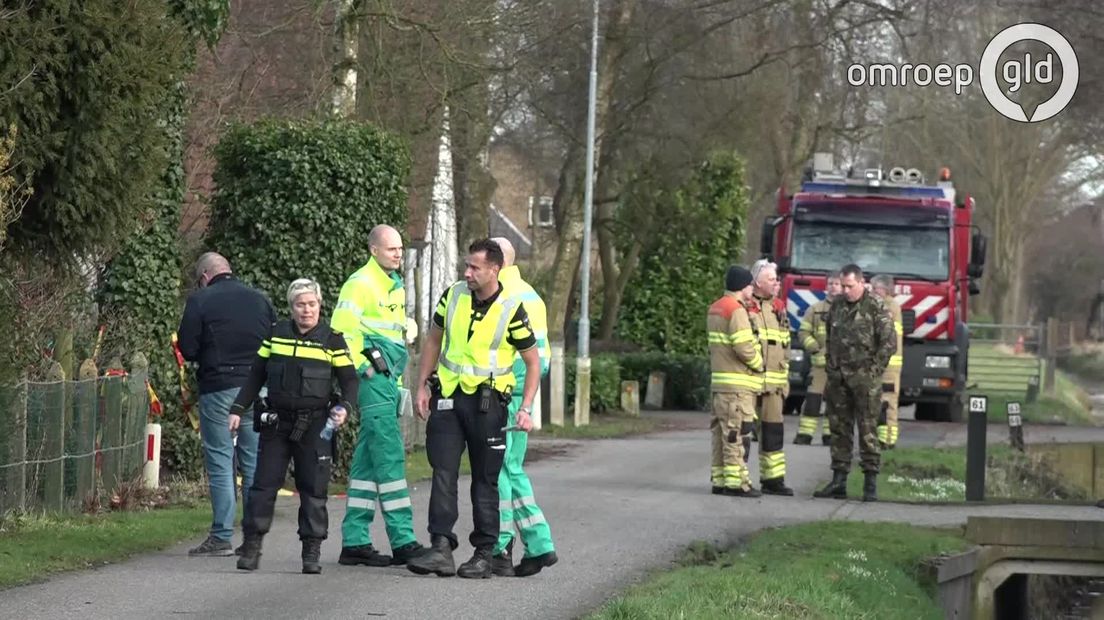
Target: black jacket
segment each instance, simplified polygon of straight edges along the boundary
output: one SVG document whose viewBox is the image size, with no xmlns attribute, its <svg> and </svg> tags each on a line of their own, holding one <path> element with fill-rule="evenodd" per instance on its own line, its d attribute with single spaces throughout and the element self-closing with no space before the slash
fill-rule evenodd
<svg viewBox="0 0 1104 620">
<path fill-rule="evenodd" d="M 243 284 L 230 274 L 219 274 L 207 286 L 188 297 L 178 334 L 181 352 L 186 360 L 198 363 L 198 387 L 201 394 L 241 387 L 246 381 L 253 361 L 264 339 L 268 337 L 276 317 L 272 304 L 264 294 Z"/>
</svg>

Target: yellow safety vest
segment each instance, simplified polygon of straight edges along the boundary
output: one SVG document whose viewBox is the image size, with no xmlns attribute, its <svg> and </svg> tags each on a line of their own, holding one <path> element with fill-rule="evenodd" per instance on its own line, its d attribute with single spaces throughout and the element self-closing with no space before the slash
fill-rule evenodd
<svg viewBox="0 0 1104 620">
<path fill-rule="evenodd" d="M 406 324 L 405 301 L 405 288 L 398 274 L 388 275 L 373 258 L 361 268 L 352 274 L 342 287 L 331 322 L 333 329 L 344 334 L 355 367 L 362 373 L 369 363 L 362 352 L 365 348 L 365 336 L 386 341 L 405 351 L 404 335 Z M 402 367 L 396 370 L 401 373 Z"/>
<path fill-rule="evenodd" d="M 890 359 L 887 368 L 892 369 L 899 369 L 903 367 L 903 325 L 902 312 L 900 307 L 892 296 L 885 296 L 885 302 L 893 321 L 897 342 L 897 346 L 894 354 Z"/>
<path fill-rule="evenodd" d="M 479 321 L 472 321 L 472 294 L 464 281 L 451 286 L 447 294 L 442 351 L 439 358 L 437 370 L 443 396 L 450 397 L 458 385 L 466 394 L 474 394 L 479 386 L 490 380 L 497 391 L 504 392 L 510 391 L 517 384 L 513 369 L 515 350 L 506 337 L 511 319 L 520 302 L 503 291 Z"/>
</svg>

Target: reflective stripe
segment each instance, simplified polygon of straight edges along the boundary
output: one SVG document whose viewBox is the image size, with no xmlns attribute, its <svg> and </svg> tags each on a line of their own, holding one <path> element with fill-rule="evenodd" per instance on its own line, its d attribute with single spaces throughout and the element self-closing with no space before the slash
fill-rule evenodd
<svg viewBox="0 0 1104 620">
<path fill-rule="evenodd" d="M 391 512 L 399 509 L 411 507 L 412 505 L 409 497 L 404 497 L 398 499 L 381 502 L 381 507 L 384 512 Z"/>
<path fill-rule="evenodd" d="M 402 332 L 405 330 L 405 325 L 400 323 L 395 323 L 387 321 L 368 319 L 362 319 L 360 323 L 364 327 L 368 329 L 372 329 Z"/>
<path fill-rule="evenodd" d="M 394 492 L 407 488 L 407 483 L 405 479 L 379 484 L 379 491 L 381 494 Z"/>
<path fill-rule="evenodd" d="M 536 506 L 535 498 L 532 496 L 526 496 L 515 500 L 514 499 L 512 503 L 515 508 L 521 508 L 525 506 Z"/>
<path fill-rule="evenodd" d="M 351 301 L 347 300 L 343 300 L 338 302 L 336 306 L 335 310 L 344 309 L 348 310 L 358 316 L 363 314 L 363 309 L 357 304 Z"/>
<path fill-rule="evenodd" d="M 509 500 L 500 500 L 499 505 L 499 511 L 511 510 L 513 506 L 513 502 Z"/>
<path fill-rule="evenodd" d="M 888 366 L 891 367 L 899 367 L 903 366 L 903 359 L 901 355 L 893 355 L 890 359 Z"/>
<path fill-rule="evenodd" d="M 499 319 L 490 348 L 489 356 L 490 368 L 473 366 L 465 364 L 458 364 L 448 359 L 448 354 L 452 344 L 452 339 L 446 330 L 445 344 L 439 357 L 439 363 L 447 369 L 461 376 L 490 377 L 508 374 L 512 371 L 512 358 L 509 366 L 498 366 L 497 356 L 514 308 L 518 302 L 513 298 L 509 298 L 502 303 L 505 306 Z M 450 297 L 446 313 L 446 326 L 452 325 L 461 295 L 472 295 L 465 282 L 456 285 L 454 293 Z"/>
<path fill-rule="evenodd" d="M 330 357 L 325 350 L 308 346 L 297 346 L 274 342 L 271 348 L 271 353 L 283 356 L 304 359 L 311 359 L 330 363 Z"/>
<path fill-rule="evenodd" d="M 544 523 L 546 523 L 546 520 L 543 514 L 538 514 L 533 516 L 515 521 L 519 528 L 525 528 Z"/>
<path fill-rule="evenodd" d="M 799 433 L 809 435 L 815 434 L 818 424 L 818 418 L 813 417 L 809 417 L 802 415 L 799 421 Z"/>
<path fill-rule="evenodd" d="M 746 374 L 726 372 L 712 372 L 711 378 L 712 383 L 718 385 L 726 385 L 756 389 L 762 386 L 762 380 L 760 377 Z"/>
<path fill-rule="evenodd" d="M 375 500 L 371 499 L 359 498 L 351 496 L 347 496 L 347 509 L 360 509 L 374 511 Z"/>
<path fill-rule="evenodd" d="M 363 491 L 378 492 L 378 486 L 375 482 L 371 481 L 350 479 L 348 487 L 351 490 L 358 490 Z"/>
</svg>

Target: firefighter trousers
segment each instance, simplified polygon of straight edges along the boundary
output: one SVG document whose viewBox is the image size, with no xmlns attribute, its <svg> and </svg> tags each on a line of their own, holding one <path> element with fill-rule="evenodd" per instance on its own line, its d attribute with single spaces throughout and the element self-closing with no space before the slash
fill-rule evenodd
<svg viewBox="0 0 1104 620">
<path fill-rule="evenodd" d="M 474 529 L 469 538 L 471 546 L 491 552 L 499 540 L 500 528 L 498 481 L 506 450 L 505 433 L 501 429 L 507 425 L 507 411 L 501 398 L 491 396 L 488 411 L 482 413 L 479 393 L 467 395 L 458 387 L 449 399 L 434 396 L 431 400 L 431 412 L 426 429 L 426 450 L 433 474 L 429 511 L 428 530 L 432 537 L 446 537 L 454 549 L 459 544 L 453 530 L 459 515 L 458 500 L 458 481 L 461 457 L 467 448 L 471 470 L 471 494 Z"/>
<path fill-rule="evenodd" d="M 751 487 L 749 473 L 745 459 L 743 427 L 745 421 L 753 420 L 756 395 L 748 390 L 735 392 L 713 392 L 711 428 L 712 442 L 711 479 L 712 486 L 746 490 Z"/>
<path fill-rule="evenodd" d="M 350 467 L 345 516 L 342 525 L 343 547 L 353 547 L 371 544 L 369 529 L 374 519 L 377 501 L 382 511 L 388 537 L 392 550 L 417 541 L 413 527 L 413 512 L 405 475 L 405 449 L 398 418 L 399 412 L 400 391 L 394 379 L 382 374 L 375 374 L 370 378 L 360 378 L 358 404 L 360 412 L 360 425 L 358 439 Z"/>
<path fill-rule="evenodd" d="M 821 366 L 814 366 L 811 370 L 811 382 L 806 392 L 803 409 L 799 422 L 798 435 L 813 438 L 817 433 L 818 428 L 823 420 L 823 436 L 828 437 L 831 433 L 830 428 L 822 413 L 823 396 L 827 380 L 825 368 Z"/>
<path fill-rule="evenodd" d="M 249 490 L 250 500 L 243 521 L 243 532 L 247 537 L 267 534 L 271 528 L 277 496 L 286 476 L 289 462 L 294 461 L 294 477 L 300 501 L 298 516 L 298 534 L 301 539 L 313 538 L 326 539 L 328 532 L 327 491 L 332 468 L 333 440 L 325 440 L 319 437 L 327 419 L 326 411 L 322 410 L 313 415 L 310 424 L 299 441 L 291 441 L 292 422 L 282 416 L 279 423 L 262 428 L 259 438 L 257 466 L 252 486 Z"/>
<path fill-rule="evenodd" d="M 758 397 L 758 409 L 761 429 L 759 443 L 759 459 L 760 483 L 784 478 L 786 469 L 785 455 L 783 451 L 784 437 L 784 423 L 783 412 L 786 396 L 784 390 L 779 388 L 769 389 Z"/>
<path fill-rule="evenodd" d="M 877 432 L 879 441 L 888 446 L 895 446 L 899 437 L 898 406 L 901 375 L 901 367 L 892 367 L 887 369 L 882 378 L 881 407 Z"/>
<path fill-rule="evenodd" d="M 515 524 L 520 535 L 524 548 L 524 557 L 534 557 L 555 551 L 549 526 L 543 513 L 536 502 L 531 482 L 523 468 L 527 445 L 528 433 L 519 431 L 507 432 L 505 456 L 498 480 L 500 531 L 494 553 L 499 555 L 513 542 Z M 508 410 L 508 426 L 516 424 L 516 413 L 522 402 L 521 394 L 517 394 L 511 401 Z"/>
</svg>

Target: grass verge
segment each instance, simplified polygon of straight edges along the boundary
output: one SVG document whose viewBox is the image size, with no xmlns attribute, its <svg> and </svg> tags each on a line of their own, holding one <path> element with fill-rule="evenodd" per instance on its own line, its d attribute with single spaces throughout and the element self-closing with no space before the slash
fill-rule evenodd
<svg viewBox="0 0 1104 620">
<path fill-rule="evenodd" d="M 9 517 L 0 523 L 0 589 L 39 580 L 54 573 L 118 561 L 134 554 L 161 549 L 202 534 L 211 524 L 211 507 L 203 502 L 190 506 L 167 508 L 141 512 L 115 512 L 99 515 L 79 515 L 59 517 Z"/>
<path fill-rule="evenodd" d="M 684 566 L 656 576 L 615 599 L 591 616 L 592 620 L 695 618 L 922 618 L 940 619 L 944 616 L 934 600 L 934 582 L 924 566 L 926 559 L 963 549 L 968 545 L 956 532 L 926 529 L 897 524 L 828 521 L 767 530 L 756 535 L 742 548 L 720 553 L 711 545 L 699 544 L 690 549 L 680 563 Z"/>
<path fill-rule="evenodd" d="M 943 448 L 923 447 L 896 448 L 882 453 L 881 470 L 878 480 L 878 497 L 884 501 L 915 502 L 965 502 L 966 452 L 964 447 Z M 1004 445 L 990 445 L 987 450 L 986 496 L 992 498 L 1031 500 L 1054 500 L 1081 499 L 1081 493 L 1068 486 L 1049 468 L 1030 456 L 1015 451 Z M 850 497 L 862 497 L 863 474 L 857 470 L 848 478 L 848 491 Z"/>
<path fill-rule="evenodd" d="M 1018 402 L 1021 406 L 1021 416 L 1025 422 L 1044 424 L 1060 424 L 1092 426 L 1098 424 L 1091 413 L 1092 404 L 1089 395 L 1072 375 L 1062 370 L 1055 370 L 1055 391 L 1050 394 L 1041 394 L 1036 402 L 1026 403 L 1026 375 L 1024 379 L 1024 393 L 1009 393 L 997 389 L 997 383 L 986 387 L 984 378 L 981 386 L 970 392 L 976 395 L 986 395 L 989 399 L 988 421 L 1003 423 L 1007 420 L 1007 403 Z M 1031 356 L 1016 355 L 1005 347 L 983 344 L 970 347 L 973 355 L 975 347 L 980 358 L 986 361 L 981 365 L 992 367 L 1004 356 L 1011 360 L 1035 359 Z M 1104 371 L 1104 357 L 1085 355 L 1079 358 L 1074 357 L 1060 365 L 1073 372 L 1085 372 L 1089 377 L 1093 371 Z M 1045 375 L 1045 361 L 1040 371 L 1040 378 Z M 1008 378 L 1000 386 L 1007 386 Z M 1014 374 L 1021 371 L 1009 371 Z"/>
<path fill-rule="evenodd" d="M 560 427 L 545 423 L 541 429 L 533 433 L 533 437 L 542 437 L 572 439 L 601 439 L 616 438 L 644 434 L 656 430 L 658 423 L 656 419 L 649 417 L 637 417 L 609 414 L 591 415 L 589 426 L 576 427 L 573 419 L 567 419 L 564 426 Z"/>
</svg>

